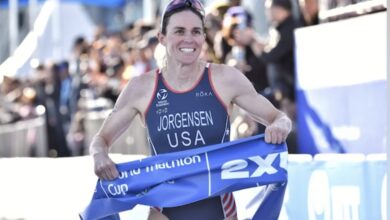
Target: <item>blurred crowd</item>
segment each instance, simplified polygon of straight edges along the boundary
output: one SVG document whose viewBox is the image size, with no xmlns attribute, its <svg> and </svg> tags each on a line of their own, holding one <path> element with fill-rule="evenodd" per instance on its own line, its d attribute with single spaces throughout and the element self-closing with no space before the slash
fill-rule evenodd
<svg viewBox="0 0 390 220">
<path fill-rule="evenodd" d="M 156 38 L 160 24 L 159 19 L 153 25 L 139 20 L 116 32 L 108 32 L 104 26 L 97 27 L 93 40 L 89 42 L 82 36 L 74 40 L 73 48 L 68 60 L 57 62 L 48 60 L 37 63 L 34 67 L 33 77 L 26 79 L 11 78 L 5 76 L 0 86 L 0 124 L 7 124 L 36 117 L 42 114 L 46 118 L 48 151 L 48 156 L 58 157 L 83 155 L 86 151 L 84 121 L 88 112 L 110 109 L 125 85 L 134 77 L 158 67 L 163 49 Z M 242 5 L 240 0 L 218 1 L 208 8 L 205 20 L 206 41 L 201 55 L 203 59 L 216 63 L 223 63 L 234 66 L 242 71 L 253 84 L 259 94 L 263 95 L 295 121 L 295 100 L 294 29 L 300 27 L 318 23 L 318 0 L 265 0 L 266 8 L 270 26 L 270 35 L 265 39 L 255 31 L 252 14 Z M 262 132 L 263 127 L 239 110 L 231 124 L 236 130 L 236 137 L 243 137 Z M 289 138 L 290 153 L 296 153 L 295 128 Z"/>
</svg>

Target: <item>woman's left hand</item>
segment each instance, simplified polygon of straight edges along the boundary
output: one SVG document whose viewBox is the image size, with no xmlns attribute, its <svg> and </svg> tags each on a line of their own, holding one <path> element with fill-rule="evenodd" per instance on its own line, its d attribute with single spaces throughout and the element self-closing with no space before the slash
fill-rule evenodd
<svg viewBox="0 0 390 220">
<path fill-rule="evenodd" d="M 288 135 L 291 130 L 291 121 L 287 116 L 283 115 L 275 120 L 275 121 L 266 127 L 265 132 L 265 142 L 275 144 L 280 144 L 287 140 Z"/>
</svg>

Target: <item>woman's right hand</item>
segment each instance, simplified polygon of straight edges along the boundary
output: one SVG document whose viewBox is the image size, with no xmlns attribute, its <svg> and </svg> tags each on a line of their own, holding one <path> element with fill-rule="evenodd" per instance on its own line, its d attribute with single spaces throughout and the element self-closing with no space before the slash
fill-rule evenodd
<svg viewBox="0 0 390 220">
<path fill-rule="evenodd" d="M 101 179 L 104 180 L 111 180 L 116 179 L 119 175 L 119 173 L 114 162 L 110 159 L 107 153 L 103 152 L 101 152 L 93 155 L 94 163 L 94 170 L 95 174 Z"/>
</svg>

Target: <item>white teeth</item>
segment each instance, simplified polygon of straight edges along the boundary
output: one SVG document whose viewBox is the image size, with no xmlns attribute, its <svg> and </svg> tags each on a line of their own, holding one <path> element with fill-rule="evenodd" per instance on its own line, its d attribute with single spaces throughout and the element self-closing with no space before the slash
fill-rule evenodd
<svg viewBox="0 0 390 220">
<path fill-rule="evenodd" d="M 196 50 L 193 48 L 180 48 L 180 51 L 185 52 L 193 52 Z"/>
</svg>

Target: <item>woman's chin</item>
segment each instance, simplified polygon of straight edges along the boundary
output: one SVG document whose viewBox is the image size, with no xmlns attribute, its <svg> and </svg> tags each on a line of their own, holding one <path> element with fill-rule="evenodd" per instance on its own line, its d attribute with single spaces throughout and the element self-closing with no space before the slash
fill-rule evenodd
<svg viewBox="0 0 390 220">
<path fill-rule="evenodd" d="M 192 57 L 186 57 L 178 59 L 179 62 L 185 65 L 193 64 L 193 63 L 197 61 L 199 56 L 194 57 L 196 56 Z"/>
</svg>

